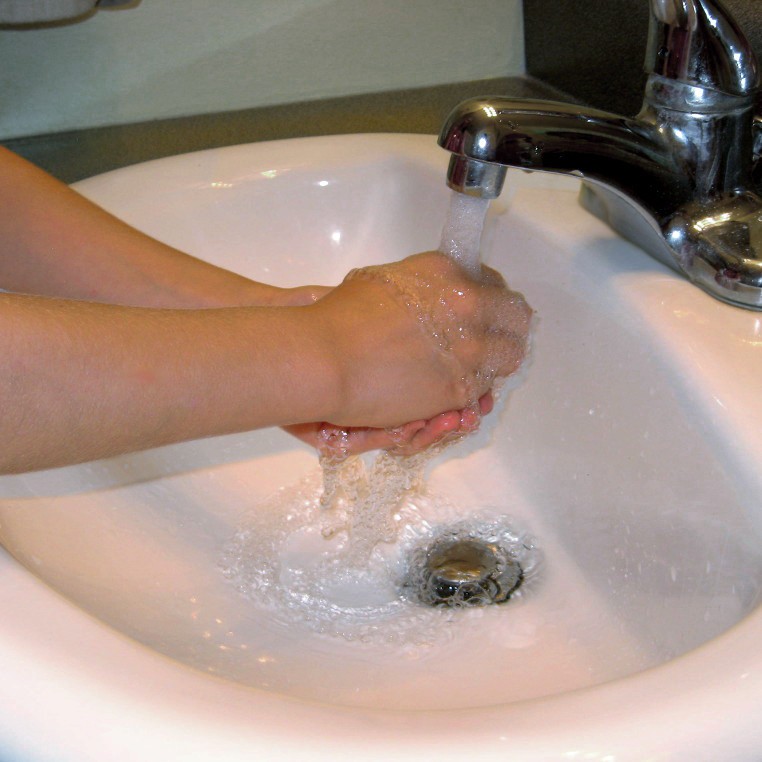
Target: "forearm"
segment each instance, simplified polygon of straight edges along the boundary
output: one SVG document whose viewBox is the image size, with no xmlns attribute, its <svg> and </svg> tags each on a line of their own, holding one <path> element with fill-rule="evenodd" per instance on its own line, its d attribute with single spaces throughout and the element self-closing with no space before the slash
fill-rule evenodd
<svg viewBox="0 0 762 762">
<path fill-rule="evenodd" d="M 0 148 L 0 229 L 3 235 L 0 250 L 0 288 L 15 292 L 151 307 L 192 308 L 271 303 L 282 290 L 259 284 L 171 248 L 131 228 L 55 179 L 5 149 Z"/>
<path fill-rule="evenodd" d="M 303 319 L 302 308 L 262 308 L 191 311 L 141 309 L 7 294 L 0 297 L 0 403 L 3 413 L 0 417 L 0 473 L 57 466 L 194 438 L 330 417 L 336 406 L 332 390 L 337 386 L 322 333 L 311 329 L 315 321 Z"/>
</svg>

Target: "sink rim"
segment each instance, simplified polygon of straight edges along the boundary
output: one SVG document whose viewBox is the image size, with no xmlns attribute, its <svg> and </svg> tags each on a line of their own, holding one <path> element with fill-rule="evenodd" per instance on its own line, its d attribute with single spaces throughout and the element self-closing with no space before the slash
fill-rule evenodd
<svg viewBox="0 0 762 762">
<path fill-rule="evenodd" d="M 166 757 L 203 758 L 224 749 L 228 759 L 249 758 L 258 748 L 271 753 L 273 736 L 283 743 L 282 728 L 299 727 L 306 741 L 293 740 L 293 752 L 320 759 L 311 744 L 320 739 L 320 756 L 356 758 L 359 751 L 368 759 L 368 743 L 378 743 L 378 758 L 388 758 L 390 735 L 398 757 L 420 758 L 421 748 L 436 746 L 442 758 L 462 758 L 465 747 L 470 755 L 511 750 L 526 759 L 560 757 L 573 748 L 602 751 L 626 759 L 633 749 L 623 740 L 632 734 L 633 721 L 647 725 L 638 754 L 675 748 L 675 742 L 692 743 L 697 754 L 706 754 L 714 741 L 710 730 L 721 721 L 725 741 L 718 748 L 729 754 L 728 737 L 733 737 L 749 751 L 762 745 L 762 732 L 753 718 L 739 710 L 762 703 L 762 656 L 753 650 L 762 634 L 762 610 L 758 609 L 714 640 L 667 663 L 625 678 L 563 694 L 485 709 L 455 710 L 457 719 L 467 718 L 467 734 L 459 721 L 442 728 L 445 711 L 412 713 L 322 705 L 238 685 L 211 677 L 161 655 L 106 627 L 48 588 L 3 552 L 0 565 L 5 581 L 0 587 L 0 603 L 5 611 L 19 612 L 0 628 L 0 664 L 7 675 L 19 675 L 20 683 L 9 680 L 0 683 L 0 704 L 11 709 L 0 718 L 1 738 L 16 738 L 16 730 L 39 709 L 41 685 L 62 712 L 53 729 L 47 728 L 33 743 L 68 750 L 64 729 L 83 721 L 70 697 L 76 691 L 90 712 L 86 723 L 106 731 L 102 733 L 89 732 L 92 759 L 112 757 L 115 749 L 134 749 L 149 755 L 157 746 L 166 745 Z M 435 136 L 351 136 L 414 152 L 434 147 Z M 695 288 L 671 276 L 646 298 L 657 307 L 670 291 Z M 348 140 L 344 136 L 277 141 L 278 147 L 290 150 L 301 144 Z M 68 641 L 44 635 L 49 620 L 67 626 Z M 325 723 L 326 709 L 341 718 L 341 736 Z M 130 685 L 144 681 L 146 685 L 160 685 L 165 693 L 133 690 Z M 709 298 L 699 292 L 688 299 L 711 310 Z M 635 278 L 626 288 L 641 299 L 641 285 Z M 686 740 L 682 720 L 692 726 L 693 739 Z M 56 675 L 51 677 L 44 663 L 56 660 Z M 42 604 L 31 612 L 27 604 L 32 596 Z M 94 659 L 92 663 L 82 662 L 83 649 Z M 151 732 L 134 733 L 136 722 Z M 145 669 L 143 681 L 130 670 Z M 657 692 L 660 702 L 643 701 Z M 581 713 L 587 718 L 582 728 L 578 719 Z M 34 746 L 42 758 L 45 746 Z M 160 723 L 150 716 L 160 711 Z M 717 309 L 734 310 L 724 304 Z"/>
</svg>

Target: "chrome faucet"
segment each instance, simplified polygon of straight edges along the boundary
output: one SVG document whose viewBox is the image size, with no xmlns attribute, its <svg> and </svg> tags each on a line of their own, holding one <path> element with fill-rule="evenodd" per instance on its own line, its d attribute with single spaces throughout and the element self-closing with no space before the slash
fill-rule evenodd
<svg viewBox="0 0 762 762">
<path fill-rule="evenodd" d="M 468 100 L 456 107 L 444 124 L 438 143 L 452 153 L 446 181 L 453 190 L 493 199 L 501 192 L 507 166 L 565 174 L 582 178 L 581 204 L 607 222 L 612 228 L 719 299 L 743 307 L 762 310 L 762 202 L 755 182 L 755 169 L 762 153 L 762 116 L 755 113 L 759 83 L 757 61 L 750 44 L 719 0 L 652 0 L 646 63 L 648 77 L 642 111 L 632 119 L 567 103 L 488 97 Z"/>
</svg>

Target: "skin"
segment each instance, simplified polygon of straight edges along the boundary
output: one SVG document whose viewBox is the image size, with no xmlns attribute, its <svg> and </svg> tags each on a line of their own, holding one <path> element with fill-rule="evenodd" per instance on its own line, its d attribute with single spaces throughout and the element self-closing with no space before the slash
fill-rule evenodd
<svg viewBox="0 0 762 762">
<path fill-rule="evenodd" d="M 392 446 L 411 453 L 446 435 L 473 425 L 476 398 L 483 412 L 491 408 L 490 379 L 473 382 L 473 370 L 504 356 L 494 369 L 497 376 L 513 372 L 528 329 L 529 309 L 507 290 L 498 274 L 485 271 L 483 282 L 476 284 L 441 254 L 425 253 L 388 266 L 393 276 L 431 285 L 438 294 L 423 293 L 433 308 L 446 297 L 445 331 L 466 325 L 468 333 L 445 352 L 391 283 L 376 277 L 351 277 L 335 288 L 281 289 L 252 281 L 179 252 L 136 231 L 4 149 L 0 153 L 0 285 L 15 293 L 0 294 L 0 401 L 1 473 L 9 473 L 69 464 L 188 439 L 278 425 L 316 445 L 327 421 L 348 431 L 350 452 Z"/>
<path fill-rule="evenodd" d="M 442 413 L 430 419 L 410 422 L 393 431 L 387 429 L 358 427 L 345 429 L 326 423 L 299 424 L 285 427 L 287 431 L 327 455 L 343 457 L 371 450 L 380 449 L 392 450 L 401 455 L 412 455 L 446 439 L 477 430 L 482 417 L 492 411 L 494 403 L 492 393 L 483 395 L 476 406 L 470 406 L 461 410 Z M 330 440 L 340 440 L 339 448 L 330 446 Z"/>
</svg>

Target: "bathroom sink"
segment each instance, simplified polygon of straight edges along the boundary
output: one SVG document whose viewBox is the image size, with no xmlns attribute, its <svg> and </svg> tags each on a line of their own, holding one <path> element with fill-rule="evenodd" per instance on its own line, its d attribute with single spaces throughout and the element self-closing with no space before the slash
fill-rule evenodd
<svg viewBox="0 0 762 762">
<path fill-rule="evenodd" d="M 72 761 L 138 759 L 187 760 L 314 759 L 753 760 L 762 748 L 762 610 L 762 396 L 762 317 L 718 302 L 624 241 L 578 206 L 576 180 L 510 171 L 503 197 L 492 203 L 484 235 L 483 255 L 538 312 L 531 359 L 521 384 L 503 398 L 478 434 L 441 454 L 430 466 L 431 501 L 427 521 L 504 516 L 533 538 L 543 559 L 518 596 L 499 606 L 453 611 L 421 609 L 420 627 L 401 630 L 379 620 L 352 638 L 269 610 L 223 573 L 231 540 L 252 514 L 283 511 L 278 495 L 317 473 L 316 454 L 278 429 L 196 441 L 72 467 L 0 479 L 0 751 L 0 759 Z M 284 285 L 337 282 L 354 266 L 392 260 L 437 246 L 450 192 L 444 182 L 448 157 L 432 136 L 360 135 L 284 141 L 217 149 L 147 163 L 80 182 L 77 189 L 130 223 L 186 251 L 259 280 Z"/>
</svg>

